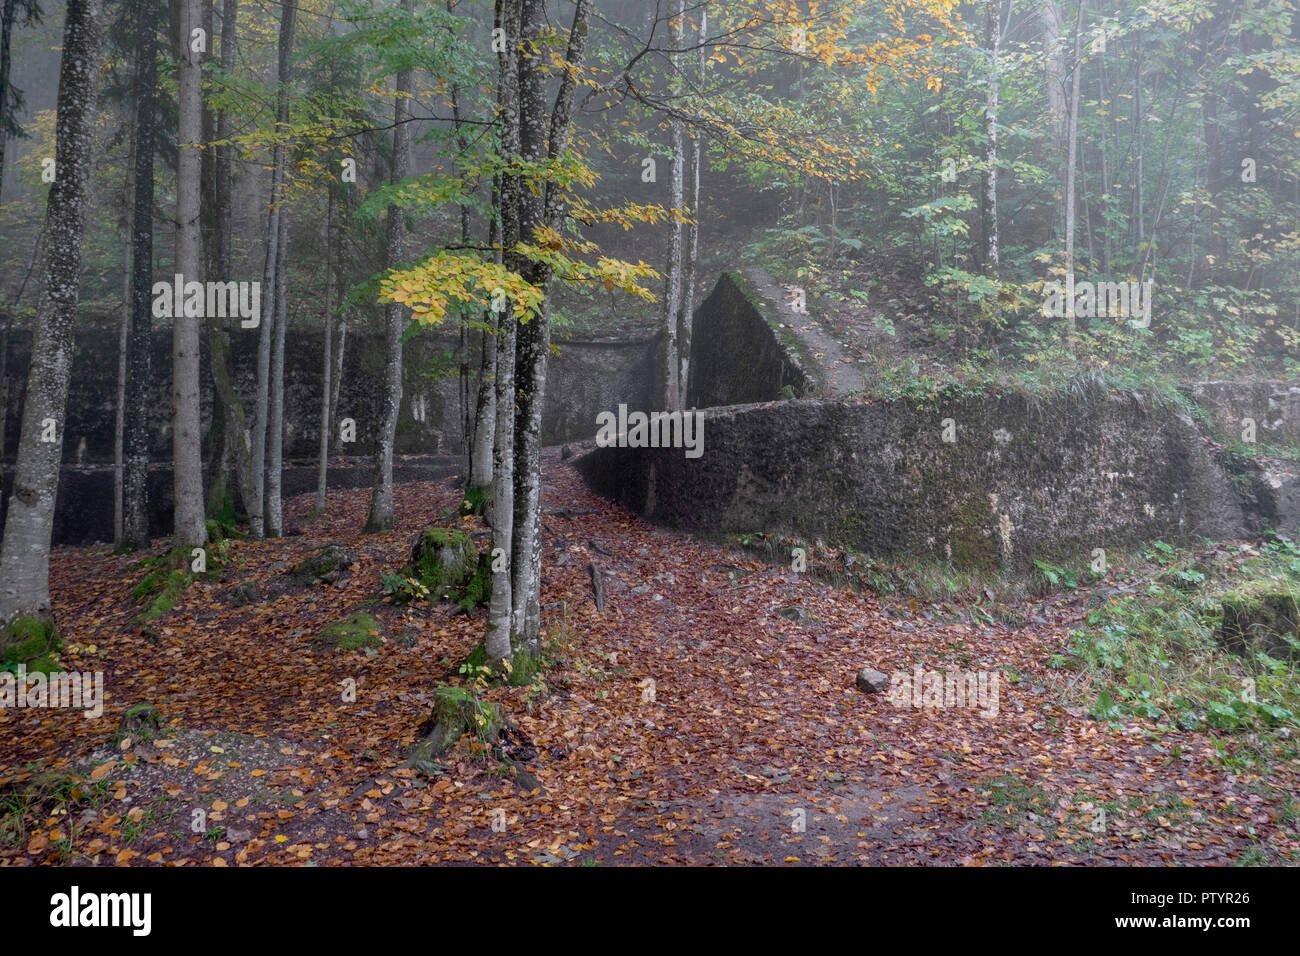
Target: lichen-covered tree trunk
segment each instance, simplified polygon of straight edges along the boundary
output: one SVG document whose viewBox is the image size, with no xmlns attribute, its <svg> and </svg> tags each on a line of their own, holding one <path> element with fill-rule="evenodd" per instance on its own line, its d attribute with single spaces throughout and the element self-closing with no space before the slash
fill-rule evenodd
<svg viewBox="0 0 1300 956">
<path fill-rule="evenodd" d="M 487 661 L 494 663 L 512 658 L 513 645 L 512 555 L 513 535 L 515 371 L 517 323 L 511 311 L 500 312 L 496 340 L 495 409 L 496 414 L 493 457 L 492 558 L 492 585 L 484 644 Z M 495 27 L 502 30 L 505 39 L 504 48 L 499 55 L 498 112 L 501 155 L 508 160 L 520 156 L 519 64 L 518 60 L 523 0 L 496 0 Z M 517 195 L 523 188 L 516 173 L 508 172 L 502 176 L 500 190 L 496 195 L 503 250 L 511 250 L 520 239 Z M 503 261 L 513 262 L 513 253 L 503 254 Z"/>
<path fill-rule="evenodd" d="M 199 546 L 206 542 L 202 468 L 199 379 L 200 347 L 200 325 L 197 317 L 177 315 L 173 318 L 173 348 L 172 353 L 174 537 L 178 546 Z M 186 282 L 202 280 L 200 229 L 201 194 L 200 189 L 201 142 L 201 53 L 195 51 L 191 33 L 202 26 L 199 0 L 180 0 L 177 27 L 178 136 L 175 270 Z"/>
<path fill-rule="evenodd" d="M 402 336 L 405 316 L 402 306 L 392 302 L 385 309 L 386 357 L 382 417 L 376 442 L 375 466 L 376 474 L 365 533 L 377 533 L 391 530 L 394 525 L 392 466 L 397 425 L 402 395 Z M 394 145 L 391 182 L 397 184 L 410 173 L 410 112 L 409 95 L 412 83 L 412 70 L 398 72 L 394 105 Z M 404 241 L 404 213 L 396 202 L 388 209 L 386 265 L 391 268 L 402 262 Z M 409 12 L 413 9 L 411 0 L 403 0 L 404 9 Z"/>
<path fill-rule="evenodd" d="M 20 615 L 50 615 L 48 571 L 54 507 L 57 492 L 73 346 L 72 335 L 79 300 L 82 245 L 93 162 L 96 97 L 100 63 L 102 0 L 67 0 L 56 116 L 55 180 L 49 192 L 43 234 L 42 281 L 15 473 L 0 550 L 0 626 L 6 626 Z"/>
<path fill-rule="evenodd" d="M 135 7 L 135 149 L 133 174 L 131 323 L 128 335 L 128 371 L 124 401 L 123 526 L 119 544 L 126 549 L 141 550 L 149 547 L 148 480 L 150 437 L 148 420 L 152 341 L 154 160 L 157 134 L 156 73 L 157 26 L 160 13 L 158 0 L 137 0 Z"/>
</svg>

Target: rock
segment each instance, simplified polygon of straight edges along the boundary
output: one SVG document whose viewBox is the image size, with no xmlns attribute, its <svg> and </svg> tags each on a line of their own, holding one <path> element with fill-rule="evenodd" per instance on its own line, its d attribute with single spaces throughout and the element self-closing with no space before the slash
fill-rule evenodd
<svg viewBox="0 0 1300 956">
<path fill-rule="evenodd" d="M 355 556 L 345 548 L 331 544 L 304 559 L 289 572 L 289 576 L 296 584 L 305 585 L 336 584 L 356 561 Z"/>
<path fill-rule="evenodd" d="M 811 619 L 811 617 L 802 607 L 796 606 L 781 607 L 778 612 L 780 616 L 792 622 L 803 623 Z"/>
<path fill-rule="evenodd" d="M 570 460 L 574 454 L 572 446 L 566 444 L 563 447 L 561 453 L 561 460 L 566 461 Z"/>
<path fill-rule="evenodd" d="M 246 843 L 252 839 L 253 834 L 251 829 L 243 829 L 231 828 L 226 831 L 226 838 L 233 843 Z"/>
<path fill-rule="evenodd" d="M 856 674 L 856 684 L 859 690 L 868 694 L 884 693 L 890 684 L 888 675 L 870 668 L 862 668 Z"/>
<path fill-rule="evenodd" d="M 260 597 L 260 590 L 255 582 L 241 582 L 230 589 L 228 598 L 232 606 L 241 607 L 257 601 Z"/>
<path fill-rule="evenodd" d="M 145 703 L 129 706 L 111 739 L 113 745 L 122 745 L 124 748 L 138 742 L 148 742 L 162 730 L 164 719 L 156 706 Z M 131 743 L 124 744 L 125 740 Z"/>
</svg>

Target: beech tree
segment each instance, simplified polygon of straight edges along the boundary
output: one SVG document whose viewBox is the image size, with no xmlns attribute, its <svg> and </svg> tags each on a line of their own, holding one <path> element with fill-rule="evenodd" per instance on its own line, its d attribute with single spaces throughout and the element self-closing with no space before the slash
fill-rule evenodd
<svg viewBox="0 0 1300 956">
<path fill-rule="evenodd" d="M 177 23 L 178 145 L 176 203 L 176 271 L 185 282 L 202 281 L 200 221 L 201 199 L 200 169 L 202 142 L 201 66 L 206 41 L 201 24 L 200 0 L 180 0 Z M 172 387 L 173 393 L 173 471 L 175 540 L 178 547 L 194 547 L 206 543 L 206 533 L 202 471 L 199 378 L 200 323 L 190 316 L 177 314 L 173 319 Z"/>
<path fill-rule="evenodd" d="M 285 0 L 281 9 L 277 48 L 276 134 L 272 154 L 272 171 L 265 246 L 265 266 L 263 272 L 261 321 L 259 332 L 256 378 L 257 386 L 255 422 L 252 440 L 252 500 L 248 502 L 250 529 L 255 537 L 264 537 L 268 532 L 266 500 L 268 424 L 273 335 L 273 325 L 276 320 L 279 258 L 281 230 L 280 223 L 286 197 L 288 150 L 283 140 L 289 119 L 289 75 L 297 6 L 297 0 Z"/>
<path fill-rule="evenodd" d="M 132 266 L 130 320 L 127 342 L 128 373 L 125 381 L 123 421 L 123 514 L 121 546 L 135 551 L 149 547 L 148 473 L 150 453 L 149 410 L 149 387 L 151 371 L 152 327 L 154 163 L 157 138 L 157 68 L 156 61 L 159 8 L 157 0 L 136 0 L 135 9 L 135 134 L 132 197 Z"/>
<path fill-rule="evenodd" d="M 55 178 L 48 195 L 42 238 L 41 284 L 16 467 L 0 549 L 0 645 L 5 646 L 20 616 L 52 621 L 48 579 L 51 538 L 72 361 L 72 336 L 80 295 L 82 246 L 94 158 L 94 135 L 103 12 L 103 0 L 68 0 L 63 34 L 56 120 Z"/>
<path fill-rule="evenodd" d="M 394 523 L 392 465 L 397 422 L 402 398 L 402 337 L 405 325 L 405 309 L 393 301 L 386 306 L 384 327 L 386 350 L 383 401 L 375 454 L 375 479 L 365 533 L 390 531 Z M 410 164 L 410 98 L 413 72 L 408 63 L 397 75 L 394 103 L 394 136 L 391 181 L 396 186 L 408 175 Z M 395 203 L 388 209 L 386 265 L 391 269 L 402 261 L 405 230 L 403 209 Z M 403 10 L 409 16 L 413 10 L 413 0 L 403 0 Z"/>
</svg>

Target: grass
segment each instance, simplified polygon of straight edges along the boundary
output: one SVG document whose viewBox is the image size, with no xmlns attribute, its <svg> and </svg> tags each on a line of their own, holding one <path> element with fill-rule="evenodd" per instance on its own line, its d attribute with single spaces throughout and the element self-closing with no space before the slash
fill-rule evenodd
<svg viewBox="0 0 1300 956">
<path fill-rule="evenodd" d="M 1300 724 L 1300 691 L 1294 658 L 1285 661 L 1249 648 L 1233 654 L 1221 646 L 1224 601 L 1260 590 L 1300 596 L 1300 547 L 1285 537 L 1271 534 L 1261 546 L 1230 545 L 1199 553 L 1181 551 L 1159 541 L 1146 550 L 1149 578 L 1145 586 L 1088 613 L 1084 627 L 1072 632 L 1072 648 L 1061 664 L 1077 672 L 1091 701 L 1092 716 L 1102 720 L 1152 720 L 1156 727 L 1234 734 L 1257 733 L 1264 742 L 1294 750 L 1291 734 Z M 1262 750 L 1276 757 L 1276 747 L 1264 746 Z"/>
</svg>

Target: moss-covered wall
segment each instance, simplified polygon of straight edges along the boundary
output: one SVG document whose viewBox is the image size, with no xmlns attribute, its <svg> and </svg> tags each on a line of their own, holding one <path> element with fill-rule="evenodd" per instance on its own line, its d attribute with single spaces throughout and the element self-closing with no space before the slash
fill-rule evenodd
<svg viewBox="0 0 1300 956">
<path fill-rule="evenodd" d="M 725 272 L 694 315 L 691 367 L 686 404 L 691 407 L 707 407 L 768 401 L 794 396 L 799 397 L 814 393 L 815 383 L 807 363 L 801 360 L 792 336 L 783 336 L 774 316 L 779 314 L 776 304 L 766 301 L 751 278 L 739 272 Z"/>
<path fill-rule="evenodd" d="M 778 532 L 850 546 L 881 558 L 906 555 L 948 558 L 960 566 L 1025 565 L 1034 559 L 1085 561 L 1095 547 L 1105 549 L 1152 539 L 1226 538 L 1247 533 L 1252 517 L 1219 453 L 1184 409 L 1132 394 L 1094 391 L 1037 398 L 1019 394 L 968 396 L 926 404 L 903 400 L 868 404 L 812 400 L 711 409 L 706 412 L 703 456 L 688 460 L 681 449 L 598 448 L 579 459 L 579 466 L 595 490 L 663 524 L 693 532 Z M 951 419 L 953 442 L 943 441 L 945 419 Z M 1295 527 L 1293 511 L 1277 520 Z"/>
</svg>

